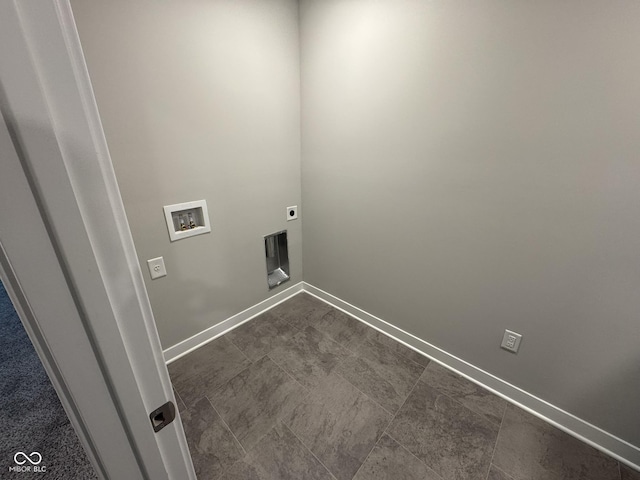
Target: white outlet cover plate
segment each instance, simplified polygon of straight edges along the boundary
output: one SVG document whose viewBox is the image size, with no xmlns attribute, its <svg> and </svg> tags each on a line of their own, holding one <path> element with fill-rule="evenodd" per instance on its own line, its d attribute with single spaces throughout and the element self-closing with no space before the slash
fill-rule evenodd
<svg viewBox="0 0 640 480">
<path fill-rule="evenodd" d="M 296 206 L 290 206 L 286 208 L 287 221 L 289 221 L 294 220 L 298 218 L 298 207 Z"/>
<path fill-rule="evenodd" d="M 505 331 L 501 345 L 501 348 L 512 352 L 517 353 L 522 339 L 522 335 L 515 332 L 509 330 L 505 330 Z"/>
<path fill-rule="evenodd" d="M 152 279 L 156 279 L 167 275 L 166 268 L 164 262 L 163 257 L 158 257 L 153 259 L 147 260 L 148 267 Z"/>
</svg>

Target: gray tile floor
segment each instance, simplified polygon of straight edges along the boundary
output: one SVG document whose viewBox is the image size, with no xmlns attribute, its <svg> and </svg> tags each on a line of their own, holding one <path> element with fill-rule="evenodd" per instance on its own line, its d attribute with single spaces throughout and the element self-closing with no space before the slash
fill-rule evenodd
<svg viewBox="0 0 640 480">
<path fill-rule="evenodd" d="M 361 480 L 468 480 L 640 480 L 640 474 L 459 376 L 311 296 L 302 293 L 171 364 L 169 368 L 197 475 L 200 480 L 304 480 L 308 479 Z"/>
</svg>

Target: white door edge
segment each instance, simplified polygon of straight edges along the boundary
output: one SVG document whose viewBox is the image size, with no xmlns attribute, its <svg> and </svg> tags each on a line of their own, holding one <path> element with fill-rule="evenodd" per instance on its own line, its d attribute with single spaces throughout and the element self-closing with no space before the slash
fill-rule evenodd
<svg viewBox="0 0 640 480">
<path fill-rule="evenodd" d="M 80 306 L 89 336 L 120 417 L 111 421 L 121 422 L 126 431 L 144 478 L 196 479 L 180 418 L 155 434 L 147 414 L 166 401 L 174 399 L 159 340 L 101 125 L 69 3 L 63 0 L 27 0 L 23 2 L 3 2 L 0 18 L 1 41 L 13 49 L 0 54 L 0 78 L 4 93 L 3 109 L 19 142 L 25 168 L 50 228 L 51 240 L 58 250 L 62 268 L 67 273 L 72 294 Z M 87 427 L 89 436 L 97 440 L 104 434 Z M 102 458 L 102 443 L 95 440 L 97 454 Z M 80 416 L 95 414 L 80 408 Z M 55 356 L 70 353 L 52 351 Z"/>
</svg>

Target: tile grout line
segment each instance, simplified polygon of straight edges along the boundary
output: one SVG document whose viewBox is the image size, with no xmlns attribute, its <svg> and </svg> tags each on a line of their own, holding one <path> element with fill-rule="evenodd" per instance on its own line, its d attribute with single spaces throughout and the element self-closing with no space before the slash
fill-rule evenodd
<svg viewBox="0 0 640 480">
<path fill-rule="evenodd" d="M 366 336 L 365 340 L 373 341 L 387 349 L 409 361 L 418 365 L 421 367 L 426 368 L 431 361 L 431 359 L 426 356 L 414 351 L 413 352 L 418 354 L 427 359 L 427 365 L 423 365 L 410 358 L 406 355 L 400 352 L 398 352 L 388 347 L 382 342 L 378 341 L 377 339 Z M 340 310 L 327 303 L 330 307 L 330 311 L 334 310 L 348 317 L 364 327 L 366 330 L 365 336 L 369 331 L 383 335 L 382 333 L 364 323 L 359 319 L 346 312 Z M 405 347 L 401 343 L 396 340 L 389 337 L 386 337 L 395 344 Z M 351 348 L 341 345 L 341 346 L 354 354 L 359 353 Z M 335 342 L 340 343 L 329 335 L 325 334 Z M 359 345 L 364 342 L 361 341 L 356 344 Z M 327 314 L 331 312 L 327 312 L 322 318 Z"/>
<path fill-rule="evenodd" d="M 185 410 L 187 410 L 186 404 L 184 401 L 181 397 L 176 387 L 172 385 L 172 389 L 175 395 L 180 402 L 185 406 Z M 179 405 L 178 407 L 177 406 L 179 412 Z"/>
<path fill-rule="evenodd" d="M 505 418 L 509 403 L 507 403 L 504 408 L 500 424 L 498 431 L 498 435 L 496 436 L 496 440 L 494 446 L 487 473 L 485 477 L 486 480 L 488 480 L 491 470 L 491 469 L 497 448 L 503 423 Z"/>
<path fill-rule="evenodd" d="M 345 377 L 337 371 L 332 372 L 334 373 L 345 381 L 355 389 L 361 394 L 365 396 L 365 398 L 369 400 L 384 411 L 384 412 L 388 414 L 393 418 L 395 414 L 393 413 L 383 406 L 380 403 L 364 392 Z"/>
<path fill-rule="evenodd" d="M 249 358 L 247 354 L 245 354 L 243 350 L 237 345 L 233 341 L 230 337 L 226 338 L 232 346 L 236 348 L 243 356 L 253 364 L 254 362 Z M 245 323 L 254 323 L 252 322 L 256 318 L 252 319 Z M 227 334 L 222 335 L 221 338 L 226 337 L 228 333 L 232 332 L 228 332 Z M 260 359 L 256 360 L 257 361 Z"/>
<path fill-rule="evenodd" d="M 337 366 L 350 356 L 358 357 L 358 353 L 336 341 L 333 337 L 318 329 L 313 325 L 308 323 L 307 326 L 319 333 L 323 337 L 336 345 L 350 354 L 339 360 L 333 370 L 329 373 L 334 373 L 345 381 L 366 398 L 390 415 L 390 419 L 387 425 L 378 438 L 352 478 L 354 478 L 367 460 L 382 437 L 386 432 L 386 430 L 395 417 L 393 413 L 389 411 L 343 376 L 336 371 Z M 331 471 L 295 433 L 287 426 L 292 433 L 319 462 L 325 467 L 332 477 L 336 478 Z M 267 354 L 272 361 L 296 382 L 306 389 L 306 387 L 299 382 L 293 377 L 280 365 Z M 416 362 L 412 362 L 422 367 L 424 372 L 426 368 Z M 383 347 L 389 349 L 384 344 L 379 344 Z M 293 328 L 297 327 L 290 323 Z M 302 331 L 305 329 L 296 329 Z M 409 394 L 413 391 L 413 387 Z M 411 362 L 412 360 L 407 358 Z M 309 389 L 309 394 L 311 393 Z M 283 422 L 285 426 L 287 425 Z"/>
<path fill-rule="evenodd" d="M 368 399 L 388 413 L 393 417 L 395 414 L 383 406 L 376 400 L 362 390 L 343 375 L 336 371 L 338 366 L 348 358 L 353 357 L 358 358 L 363 360 L 359 353 L 337 342 L 334 338 L 311 325 L 309 326 L 331 341 L 351 354 L 340 360 L 332 371 L 334 373 L 348 383 Z M 416 362 L 412 362 L 414 363 L 423 369 L 416 382 L 417 383 L 426 369 L 426 366 L 421 365 Z M 379 342 L 378 342 L 383 348 L 389 348 Z M 397 411 L 404 405 L 404 400 L 402 404 Z M 409 393 L 410 394 L 413 390 L 413 386 Z"/>
<path fill-rule="evenodd" d="M 498 471 L 502 473 L 507 479 L 508 480 L 515 480 L 515 476 L 514 478 L 513 476 L 508 474 L 502 469 L 493 464 L 492 466 Z"/>
<path fill-rule="evenodd" d="M 219 412 L 218 411 L 211 400 L 208 396 L 205 396 L 205 397 L 213 409 L 221 420 L 223 424 L 231 434 L 234 439 L 240 447 L 242 451 L 245 456 L 247 455 L 247 452 L 230 427 Z"/>
<path fill-rule="evenodd" d="M 420 380 L 420 378 L 418 378 L 414 385 L 398 410 L 397 410 L 395 414 L 393 414 L 391 419 L 390 421 L 385 428 L 383 432 L 384 433 L 389 434 L 388 429 L 404 406 L 418 384 Z M 403 445 L 400 442 L 396 440 L 396 441 L 399 445 Z"/>
<path fill-rule="evenodd" d="M 397 439 L 387 432 L 384 433 L 395 442 L 399 445 L 398 446 L 408 453 L 410 455 L 416 459 L 423 465 L 424 465 L 440 479 L 444 478 L 432 468 L 414 454 L 398 441 Z"/>
<path fill-rule="evenodd" d="M 486 417 L 484 413 L 481 413 L 475 410 L 464 404 L 459 400 L 442 391 L 441 389 L 425 380 L 422 380 L 427 386 L 436 390 L 442 395 L 448 398 L 462 407 L 469 411 L 475 415 L 480 417 L 500 429 L 506 410 L 507 406 L 512 403 L 503 399 L 506 403 L 505 409 L 503 411 L 500 422 L 498 423 L 495 422 Z M 501 399 L 490 392 L 486 392 L 495 397 Z M 421 380 L 424 373 L 423 373 L 418 380 Z M 486 390 L 478 386 L 481 390 L 486 391 Z M 462 376 L 463 380 L 466 380 Z M 424 369 L 426 370 L 428 367 Z"/>
<path fill-rule="evenodd" d="M 427 359 L 427 364 L 423 365 L 404 354 L 396 351 L 389 348 L 395 354 L 396 354 L 411 362 L 416 364 L 424 368 L 426 368 L 431 361 L 431 359 L 412 350 L 411 351 L 418 354 Z M 380 332 L 365 324 L 367 331 L 372 331 L 381 335 L 382 335 L 386 338 L 391 341 L 395 344 L 404 347 L 401 343 L 389 337 L 385 336 Z M 368 340 L 374 341 L 380 345 L 388 349 L 388 347 L 381 342 L 374 338 L 368 338 Z M 357 320 L 359 320 L 354 317 L 351 317 Z"/>
<path fill-rule="evenodd" d="M 370 451 L 367 455 L 364 460 L 356 471 L 354 475 L 353 474 L 352 479 L 356 477 L 372 453 L 378 445 L 384 434 L 384 430 L 383 432 L 377 440 L 375 444 L 373 446 Z"/>
<path fill-rule="evenodd" d="M 222 341 L 226 340 L 229 344 L 236 348 L 245 358 L 251 362 L 251 359 L 248 358 L 231 340 L 231 339 L 226 337 L 226 333 L 217 337 L 205 344 L 200 346 L 166 366 L 168 371 L 170 372 L 171 368 L 169 367 L 173 366 L 181 360 L 188 359 L 191 355 L 196 353 L 200 351 L 208 346 L 213 347 L 216 342 L 220 340 Z M 178 379 L 177 383 L 182 383 L 192 379 L 197 376 L 201 376 L 203 372 L 197 372 L 180 379 Z M 170 374 L 170 378 L 171 382 L 174 387 L 176 382 L 172 379 Z"/>
<path fill-rule="evenodd" d="M 288 372 L 287 372 L 283 366 L 282 366 L 271 357 L 270 354 L 273 350 L 273 349 L 263 357 L 261 358 L 267 357 L 272 362 L 286 375 L 297 384 L 303 388 L 307 394 L 307 396 L 311 393 L 311 389 L 308 387 L 304 385 L 294 377 Z"/>
<path fill-rule="evenodd" d="M 281 423 L 291 432 L 294 436 L 303 446 L 326 470 L 334 480 L 338 480 L 337 479 L 333 473 L 315 454 L 293 430 L 283 421 Z"/>
<path fill-rule="evenodd" d="M 383 431 L 383 435 L 386 434 L 391 438 L 399 445 L 403 448 L 410 453 L 423 464 L 429 468 L 441 477 L 438 472 L 436 472 L 428 465 L 414 454 L 399 441 L 388 432 L 388 429 L 402 409 L 420 381 L 420 376 L 415 383 L 411 390 L 398 410 L 392 417 L 392 418 Z"/>
</svg>

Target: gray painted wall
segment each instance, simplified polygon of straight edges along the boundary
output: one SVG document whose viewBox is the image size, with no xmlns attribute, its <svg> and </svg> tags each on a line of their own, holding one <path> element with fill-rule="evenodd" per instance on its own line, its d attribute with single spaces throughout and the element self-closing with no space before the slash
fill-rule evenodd
<svg viewBox="0 0 640 480">
<path fill-rule="evenodd" d="M 286 222 L 285 207 L 300 204 L 300 132 L 298 16 L 297 4 L 294 0 L 181 1 L 123 0 L 105 2 L 73 0 L 72 4 L 115 169 L 164 349 L 173 345 L 269 297 L 262 236 L 286 228 L 289 232 L 289 252 L 293 279 L 272 293 L 302 280 L 301 247 L 301 220 Z M 163 215 L 163 205 L 206 198 L 212 226 L 212 233 L 170 243 Z M 151 282 L 145 260 L 163 255 L 169 276 Z"/>
<path fill-rule="evenodd" d="M 301 0 L 303 179 L 304 224 L 303 253 L 305 281 L 329 292 L 636 445 L 640 445 L 640 222 L 640 54 L 640 2 L 585 0 L 559 1 L 443 0 Z M 505 327 L 525 335 L 518 356 L 498 348 Z"/>
</svg>

